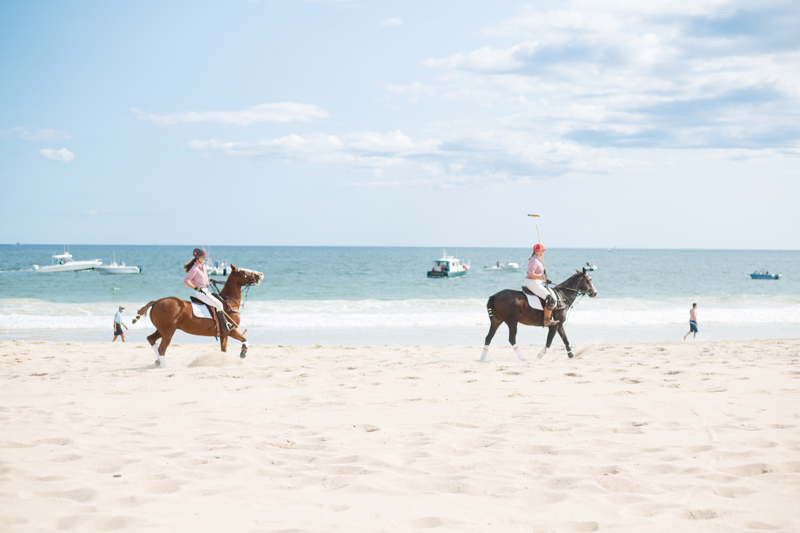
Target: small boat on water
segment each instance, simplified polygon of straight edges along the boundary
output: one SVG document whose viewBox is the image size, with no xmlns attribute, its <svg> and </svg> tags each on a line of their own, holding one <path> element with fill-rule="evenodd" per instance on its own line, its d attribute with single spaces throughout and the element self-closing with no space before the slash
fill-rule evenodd
<svg viewBox="0 0 800 533">
<path fill-rule="evenodd" d="M 115 261 L 107 265 L 103 265 L 93 268 L 102 274 L 138 274 L 141 272 L 141 268 L 137 266 L 127 266 L 124 262 L 120 262 L 118 265 Z"/>
<path fill-rule="evenodd" d="M 497 262 L 496 265 L 483 267 L 483 271 L 516 271 L 520 270 L 520 264 L 512 262 L 507 262 L 504 264 Z"/>
<path fill-rule="evenodd" d="M 775 280 L 780 279 L 780 274 L 770 274 L 769 271 L 763 270 L 759 271 L 758 270 L 750 274 L 751 279 L 773 279 Z"/>
<path fill-rule="evenodd" d="M 588 262 L 585 263 L 584 269 L 587 271 L 595 271 L 597 268 L 597 266 Z"/>
<path fill-rule="evenodd" d="M 62 272 L 73 271 L 90 270 L 102 264 L 102 259 L 79 261 L 72 260 L 72 255 L 65 251 L 63 254 L 57 254 L 52 256 L 52 264 L 47 266 L 40 267 L 39 265 L 33 265 L 33 270 L 37 272 Z"/>
<path fill-rule="evenodd" d="M 443 256 L 440 260 L 435 260 L 432 269 L 427 272 L 427 277 L 432 278 L 457 277 L 465 276 L 470 268 L 469 265 L 463 264 L 456 258 L 452 256 L 448 256 L 444 250 L 443 252 Z"/>
<path fill-rule="evenodd" d="M 210 259 L 205 262 L 206 269 L 207 275 L 227 275 L 229 267 L 227 261 L 211 261 Z"/>
</svg>

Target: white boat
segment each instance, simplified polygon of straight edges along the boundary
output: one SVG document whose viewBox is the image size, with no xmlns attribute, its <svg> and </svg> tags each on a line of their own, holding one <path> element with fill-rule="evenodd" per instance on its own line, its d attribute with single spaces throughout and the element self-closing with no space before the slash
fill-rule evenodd
<svg viewBox="0 0 800 533">
<path fill-rule="evenodd" d="M 506 264 L 502 264 L 499 262 L 497 262 L 496 265 L 490 266 L 486 266 L 482 269 L 485 271 L 516 271 L 520 270 L 520 264 L 512 262 L 507 262 Z"/>
<path fill-rule="evenodd" d="M 115 261 L 107 265 L 103 265 L 93 268 L 97 271 L 103 274 L 137 274 L 141 272 L 141 268 L 137 266 L 128 266 L 122 261 L 119 265 Z"/>
<path fill-rule="evenodd" d="M 74 261 L 71 254 L 65 252 L 61 254 L 52 255 L 52 264 L 48 266 L 33 265 L 33 270 L 39 272 L 62 272 L 73 271 L 90 270 L 102 264 L 102 259 L 79 261 Z"/>
<path fill-rule="evenodd" d="M 442 258 L 433 262 L 434 264 L 431 270 L 427 271 L 427 277 L 431 278 L 454 277 L 458 277 L 466 275 L 470 267 L 468 264 L 462 264 L 459 259 L 452 256 L 447 256 L 446 251 L 445 251 Z"/>
<path fill-rule="evenodd" d="M 597 266 L 588 262 L 587 262 L 584 268 L 587 271 L 595 271 L 597 268 Z"/>
<path fill-rule="evenodd" d="M 207 275 L 227 275 L 229 271 L 229 265 L 226 261 L 218 262 L 213 262 L 208 258 L 205 264 Z"/>
</svg>

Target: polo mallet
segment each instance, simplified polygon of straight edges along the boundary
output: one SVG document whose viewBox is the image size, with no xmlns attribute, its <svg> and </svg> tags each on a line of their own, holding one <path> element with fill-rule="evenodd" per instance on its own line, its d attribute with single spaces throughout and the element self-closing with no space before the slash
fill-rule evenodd
<svg viewBox="0 0 800 533">
<path fill-rule="evenodd" d="M 538 227 L 538 222 L 535 220 L 541 215 L 534 214 L 530 214 L 527 216 L 532 217 L 534 217 L 534 221 L 536 226 L 538 242 L 541 246 L 541 240 Z M 545 265 L 543 258 L 544 257 L 540 258 L 544 269 Z"/>
</svg>

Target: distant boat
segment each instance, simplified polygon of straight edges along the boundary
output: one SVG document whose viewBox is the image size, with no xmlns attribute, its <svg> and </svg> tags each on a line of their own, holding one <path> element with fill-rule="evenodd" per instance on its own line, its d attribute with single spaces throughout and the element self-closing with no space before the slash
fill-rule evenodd
<svg viewBox="0 0 800 533">
<path fill-rule="evenodd" d="M 584 268 L 585 268 L 586 271 L 593 271 L 597 269 L 597 266 L 588 262 L 587 262 Z"/>
<path fill-rule="evenodd" d="M 128 266 L 123 263 L 117 264 L 115 261 L 107 265 L 103 265 L 93 268 L 102 274 L 138 274 L 141 272 L 141 268 L 137 266 Z"/>
<path fill-rule="evenodd" d="M 48 266 L 33 265 L 33 270 L 39 272 L 62 272 L 73 271 L 90 270 L 102 264 L 102 259 L 79 261 L 74 261 L 71 254 L 65 251 L 63 254 L 57 254 L 52 256 L 52 264 Z"/>
<path fill-rule="evenodd" d="M 441 259 L 435 261 L 432 269 L 427 272 L 427 277 L 432 278 L 457 277 L 465 276 L 470 268 L 469 265 L 462 264 L 459 259 L 447 255 L 445 250 Z"/>
<path fill-rule="evenodd" d="M 496 265 L 483 267 L 484 271 L 520 271 L 520 266 L 518 263 L 510 262 L 506 262 L 506 264 L 502 264 L 499 262 L 497 262 Z"/>
<path fill-rule="evenodd" d="M 750 274 L 752 279 L 773 279 L 775 280 L 780 279 L 780 274 L 771 274 L 767 271 L 762 270 L 760 271 L 756 271 Z"/>
</svg>

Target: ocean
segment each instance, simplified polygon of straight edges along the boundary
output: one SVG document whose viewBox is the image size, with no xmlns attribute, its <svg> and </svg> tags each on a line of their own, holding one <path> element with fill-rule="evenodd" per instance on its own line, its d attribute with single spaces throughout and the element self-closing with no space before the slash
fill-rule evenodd
<svg viewBox="0 0 800 533">
<path fill-rule="evenodd" d="M 489 325 L 485 307 L 488 297 L 504 288 L 520 289 L 530 252 L 528 248 L 447 248 L 447 252 L 471 263 L 471 271 L 463 278 L 427 279 L 426 272 L 442 254 L 443 248 L 359 247 L 271 247 L 211 246 L 211 258 L 265 273 L 263 284 L 249 289 L 242 316 L 248 339 L 255 344 L 286 345 L 416 345 L 431 344 L 482 345 Z M 571 343 L 664 341 L 679 340 L 688 330 L 688 312 L 693 302 L 698 303 L 699 340 L 720 340 L 800 337 L 800 251 L 641 250 L 571 249 L 550 248 L 544 256 L 549 278 L 560 283 L 589 261 L 599 268 L 590 274 L 599 293 L 596 299 L 584 298 L 572 310 L 566 328 Z M 113 316 L 119 304 L 125 306 L 126 340 L 141 343 L 154 329 L 148 318 L 132 326 L 131 321 L 137 310 L 149 301 L 168 296 L 188 298 L 191 292 L 181 283 L 184 275 L 181 265 L 190 259 L 193 246 L 69 246 L 75 260 L 102 259 L 106 264 L 114 259 L 142 267 L 141 275 L 103 275 L 93 271 L 53 273 L 33 272 L 32 264 L 49 265 L 51 255 L 64 252 L 63 245 L 0 245 L 0 339 L 87 340 L 111 340 Z M 520 326 L 517 341 L 522 344 L 544 344 L 546 329 Z M 482 268 L 499 262 L 519 262 L 522 271 L 487 271 Z M 781 280 L 752 280 L 748 274 L 758 268 L 781 274 Z M 173 341 L 213 343 L 214 339 L 194 337 L 178 332 Z M 507 346 L 507 328 L 500 327 L 492 346 Z"/>
</svg>

